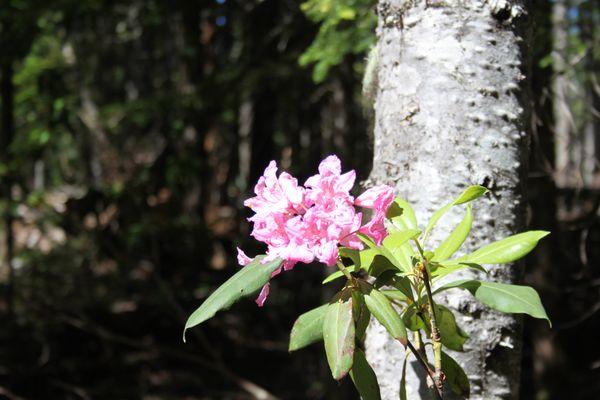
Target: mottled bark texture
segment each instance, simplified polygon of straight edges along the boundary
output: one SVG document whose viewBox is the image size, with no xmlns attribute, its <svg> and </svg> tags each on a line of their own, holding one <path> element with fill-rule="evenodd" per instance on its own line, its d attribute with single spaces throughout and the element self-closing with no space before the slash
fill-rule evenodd
<svg viewBox="0 0 600 400">
<path fill-rule="evenodd" d="M 528 140 L 526 129 L 528 119 L 524 85 L 524 39 L 522 27 L 526 26 L 526 7 L 521 1 L 482 1 L 470 0 L 420 1 L 380 0 L 377 9 L 379 17 L 378 36 L 379 66 L 376 102 L 374 161 L 369 184 L 391 183 L 400 194 L 413 204 L 420 223 L 424 224 L 434 211 L 457 195 L 468 185 L 482 184 L 493 192 L 475 203 L 473 232 L 466 245 L 466 250 L 509 236 L 524 226 L 523 178 Z M 521 317 L 495 312 L 476 302 L 466 293 L 454 289 L 435 299 L 455 310 L 459 324 L 470 334 L 464 353 L 449 352 L 464 368 L 470 378 L 472 399 L 517 399 L 520 370 Z M 398 399 L 402 362 L 405 353 L 400 344 L 390 339 L 382 327 L 374 322 L 369 330 L 366 344 L 368 356 L 379 378 L 383 400 Z M 408 375 L 408 399 L 429 398 L 420 368 L 411 356 Z M 490 266 L 490 277 L 478 277 L 504 282 L 517 282 L 522 272 L 516 265 Z M 431 249 L 463 216 L 458 208 L 442 220 L 428 244 Z M 463 277 L 477 275 L 468 271 Z"/>
</svg>

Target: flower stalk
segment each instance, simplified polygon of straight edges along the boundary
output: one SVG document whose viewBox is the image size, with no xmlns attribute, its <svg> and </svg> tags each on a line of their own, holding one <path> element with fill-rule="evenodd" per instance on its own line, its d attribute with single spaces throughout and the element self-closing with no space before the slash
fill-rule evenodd
<svg viewBox="0 0 600 400">
<path fill-rule="evenodd" d="M 431 335 L 434 357 L 434 367 L 435 369 L 433 378 L 434 384 L 438 392 L 442 394 L 443 386 L 443 375 L 441 361 L 441 353 L 442 347 L 440 331 L 438 327 L 435 304 L 432 293 L 429 273 L 428 270 L 428 261 L 418 240 L 414 240 L 415 243 L 421 256 L 421 263 L 418 265 L 426 291 L 428 301 L 431 330 Z"/>
</svg>

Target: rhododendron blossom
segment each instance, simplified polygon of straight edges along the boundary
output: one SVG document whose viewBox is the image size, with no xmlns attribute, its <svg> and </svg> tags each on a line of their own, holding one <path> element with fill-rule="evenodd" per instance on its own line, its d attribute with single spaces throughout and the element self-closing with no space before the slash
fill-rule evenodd
<svg viewBox="0 0 600 400">
<path fill-rule="evenodd" d="M 256 196 L 246 200 L 244 204 L 256 213 L 248 220 L 253 222 L 252 236 L 267 245 L 267 255 L 262 262 L 266 263 L 276 258 L 284 259 L 282 268 L 287 271 L 299 262 L 308 263 L 317 260 L 329 266 L 335 265 L 339 258 L 339 246 L 361 250 L 363 245 L 357 234 L 361 233 L 369 236 L 379 245 L 387 234 L 384 222 L 386 212 L 394 198 L 393 190 L 390 186 L 382 185 L 369 189 L 355 199 L 349 194 L 355 182 L 356 173 L 352 170 L 342 174 L 341 162 L 337 156 L 331 154 L 321 162 L 318 168 L 319 173 L 307 179 L 303 187 L 298 185 L 298 180 L 284 171 L 277 177 L 277 166 L 275 161 L 271 161 L 260 178 L 254 189 Z M 355 206 L 373 209 L 373 215 L 370 221 L 363 221 L 363 214 L 357 211 Z M 269 292 L 268 283 L 263 288 L 256 302 L 259 306 L 263 305 Z M 238 264 L 247 265 L 252 259 L 238 248 Z M 274 271 L 273 276 L 277 275 L 281 269 Z"/>
</svg>

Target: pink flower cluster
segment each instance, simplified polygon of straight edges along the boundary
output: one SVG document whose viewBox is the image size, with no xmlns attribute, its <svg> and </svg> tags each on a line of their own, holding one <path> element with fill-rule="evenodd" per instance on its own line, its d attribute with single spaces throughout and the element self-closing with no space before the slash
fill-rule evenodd
<svg viewBox="0 0 600 400">
<path fill-rule="evenodd" d="M 385 184 L 369 189 L 355 199 L 349 193 L 354 184 L 356 175 L 354 170 L 342 174 L 340 160 L 336 155 L 330 155 L 321 162 L 318 169 L 319 173 L 307 179 L 304 186 L 299 186 L 296 178 L 283 171 L 277 178 L 277 167 L 275 161 L 271 161 L 255 187 L 256 196 L 245 201 L 245 205 L 252 209 L 256 214 L 249 219 L 254 225 L 251 235 L 268 246 L 267 255 L 263 260 L 265 263 L 276 258 L 283 258 L 283 270 L 289 270 L 298 262 L 310 263 L 315 259 L 329 266 L 335 265 L 338 259 L 340 245 L 354 249 L 362 249 L 363 245 L 356 233 L 362 233 L 369 236 L 379 245 L 387 233 L 384 223 L 386 211 L 394 199 L 393 189 Z M 367 223 L 363 224 L 361 212 L 357 212 L 355 206 L 373 209 L 373 216 Z M 238 248 L 238 261 L 242 266 L 247 264 L 252 260 Z M 265 301 L 269 288 L 267 283 L 256 302 L 261 306 Z M 272 275 L 279 273 L 281 269 Z"/>
</svg>

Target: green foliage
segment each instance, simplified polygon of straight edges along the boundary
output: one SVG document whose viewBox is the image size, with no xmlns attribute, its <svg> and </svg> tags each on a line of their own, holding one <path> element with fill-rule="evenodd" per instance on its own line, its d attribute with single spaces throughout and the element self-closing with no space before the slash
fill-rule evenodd
<svg viewBox="0 0 600 400">
<path fill-rule="evenodd" d="M 378 290 L 371 287 L 364 283 L 362 286 L 366 305 L 371 313 L 386 329 L 392 337 L 404 345 L 407 343 L 407 334 L 406 329 L 401 317 L 396 311 L 386 296 Z"/>
<path fill-rule="evenodd" d="M 306 66 L 314 63 L 313 76 L 314 82 L 323 82 L 331 68 L 340 64 L 346 55 L 351 54 L 359 55 L 364 54 L 375 43 L 375 35 L 376 17 L 373 11 L 375 0 L 309 0 L 302 3 L 301 8 L 308 18 L 315 22 L 320 23 L 320 27 L 317 36 L 299 60 L 301 66 Z"/>
<path fill-rule="evenodd" d="M 445 352 L 441 351 L 441 362 L 442 370 L 445 376 L 445 381 L 454 392 L 459 395 L 468 398 L 470 394 L 470 385 L 466 374 L 461 366 Z"/>
<path fill-rule="evenodd" d="M 471 253 L 457 259 L 457 261 L 474 263 L 499 264 L 513 262 L 527 255 L 537 244 L 541 239 L 550 233 L 546 231 L 530 231 L 517 234 L 485 246 Z"/>
<path fill-rule="evenodd" d="M 436 261 L 445 260 L 451 257 L 462 245 L 470 232 L 473 220 L 471 205 L 468 205 L 466 211 L 465 216 L 447 238 L 438 246 L 434 252 L 434 257 L 432 257 L 432 261 Z"/>
<path fill-rule="evenodd" d="M 200 324 L 210 318 L 214 316 L 216 312 L 228 308 L 242 297 L 246 297 L 252 295 L 261 289 L 264 285 L 268 283 L 272 273 L 281 267 L 282 260 L 276 259 L 265 264 L 261 263 L 263 255 L 255 258 L 252 262 L 244 267 L 213 292 L 200 306 L 197 310 L 192 313 L 185 324 L 184 333 L 184 341 L 185 339 L 185 333 L 188 329 Z"/>
<path fill-rule="evenodd" d="M 327 309 L 327 305 L 322 305 L 299 316 L 294 324 L 290 335 L 289 350 L 291 352 L 307 346 L 313 343 L 323 339 L 323 320 Z"/>
<path fill-rule="evenodd" d="M 332 375 L 335 380 L 340 380 L 349 372 L 353 364 L 355 344 L 355 326 L 353 316 L 352 297 L 345 296 L 346 293 L 342 293 L 342 296 L 328 305 L 323 324 L 323 334 L 325 351 Z"/>
<path fill-rule="evenodd" d="M 535 318 L 546 319 L 551 326 L 551 322 L 547 315 L 537 292 L 532 287 L 474 280 L 461 280 L 446 284 L 437 290 L 441 291 L 454 288 L 459 288 L 467 290 L 480 301 L 491 308 L 506 313 L 525 313 Z"/>
<path fill-rule="evenodd" d="M 477 185 L 471 186 L 463 191 L 455 200 L 449 203 L 438 210 L 433 214 L 428 223 L 423 236 L 423 242 L 425 242 L 429 234 L 439 220 L 444 215 L 454 206 L 463 204 L 474 200 L 482 196 L 487 192 L 487 188 Z"/>
<path fill-rule="evenodd" d="M 354 357 L 352 369 L 350 371 L 350 376 L 360 395 L 362 400 L 381 400 L 379 386 L 376 375 L 366 359 L 364 352 L 358 347 L 354 352 Z"/>
</svg>

